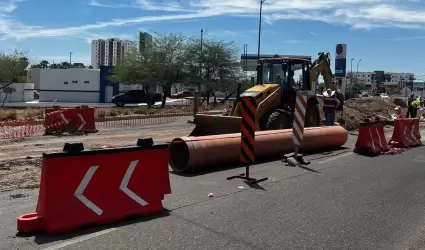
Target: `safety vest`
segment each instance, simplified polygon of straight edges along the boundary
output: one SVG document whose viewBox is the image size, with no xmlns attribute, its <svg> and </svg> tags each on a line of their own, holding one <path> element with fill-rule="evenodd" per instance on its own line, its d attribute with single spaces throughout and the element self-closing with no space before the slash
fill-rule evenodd
<svg viewBox="0 0 425 250">
<path fill-rule="evenodd" d="M 412 106 L 414 107 L 418 107 L 420 104 L 420 100 L 416 99 L 417 100 L 412 101 Z"/>
<path fill-rule="evenodd" d="M 324 112 L 331 112 L 335 110 L 337 104 L 335 98 L 335 96 L 332 96 L 328 97 L 324 97 L 324 103 L 323 108 Z"/>
</svg>

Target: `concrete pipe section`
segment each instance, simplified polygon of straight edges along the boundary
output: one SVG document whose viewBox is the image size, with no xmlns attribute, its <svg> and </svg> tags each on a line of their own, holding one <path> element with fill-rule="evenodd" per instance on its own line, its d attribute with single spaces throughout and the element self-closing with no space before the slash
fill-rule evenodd
<svg viewBox="0 0 425 250">
<path fill-rule="evenodd" d="M 240 159 L 240 148 L 241 136 L 239 132 L 235 134 L 227 134 L 207 136 L 177 138 L 172 141 L 169 148 L 169 161 L 170 165 L 174 171 L 179 172 L 193 171 L 208 167 L 217 166 L 221 164 L 239 163 Z M 280 156 L 294 151 L 294 145 L 292 139 L 292 129 L 285 129 L 283 130 L 278 130 L 262 131 L 256 132 L 256 138 L 255 153 L 256 159 L 266 159 Z M 348 133 L 342 126 L 330 126 L 328 127 L 317 127 L 305 128 L 304 133 L 304 139 L 301 144 L 300 151 L 325 150 L 338 148 L 344 145 L 348 139 Z"/>
</svg>

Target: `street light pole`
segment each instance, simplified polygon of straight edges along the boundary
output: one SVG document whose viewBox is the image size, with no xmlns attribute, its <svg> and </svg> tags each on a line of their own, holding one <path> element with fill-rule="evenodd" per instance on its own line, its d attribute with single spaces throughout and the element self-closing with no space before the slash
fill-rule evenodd
<svg viewBox="0 0 425 250">
<path fill-rule="evenodd" d="M 355 60 L 355 58 L 351 58 L 351 68 L 350 72 L 351 70 L 350 77 L 350 83 L 351 87 L 350 94 L 350 98 L 352 97 L 353 83 L 353 60 Z"/>
<path fill-rule="evenodd" d="M 203 81 L 202 72 L 203 53 L 203 29 L 201 29 L 200 46 L 200 50 L 199 69 L 199 75 L 200 77 L 198 85 L 197 91 L 194 96 L 194 105 L 193 116 L 195 120 L 196 113 L 197 115 L 199 99 L 201 98 L 201 86 Z"/>
<path fill-rule="evenodd" d="M 361 59 L 360 58 L 357 64 L 356 75 L 356 84 L 358 84 L 358 78 L 359 68 L 360 62 L 363 60 Z"/>
<path fill-rule="evenodd" d="M 258 41 L 258 51 L 257 55 L 258 61 L 258 65 L 261 65 L 259 64 L 260 56 L 261 40 L 261 35 L 262 19 L 262 7 L 265 0 L 260 0 L 260 9 L 259 24 Z M 258 69 L 257 71 L 257 84 L 260 84 L 260 79 L 258 75 Z"/>
</svg>

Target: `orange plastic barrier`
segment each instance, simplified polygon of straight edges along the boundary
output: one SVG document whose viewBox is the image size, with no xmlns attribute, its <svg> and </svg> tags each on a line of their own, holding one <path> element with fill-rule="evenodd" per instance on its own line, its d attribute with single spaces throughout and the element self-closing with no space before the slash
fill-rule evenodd
<svg viewBox="0 0 425 250">
<path fill-rule="evenodd" d="M 170 194 L 171 190 L 168 169 L 168 144 L 153 145 L 152 139 L 138 140 L 138 146 L 121 148 L 90 150 L 85 152 L 83 144 L 79 143 L 73 144 L 65 144 L 64 152 L 57 153 L 43 154 L 42 161 L 42 170 L 38 204 L 35 212 L 17 217 L 17 228 L 19 232 L 32 232 L 43 230 L 50 234 L 56 234 L 70 232 L 87 225 L 104 224 L 120 221 L 130 216 L 140 215 L 145 216 L 156 214 L 163 211 L 162 201 L 165 194 Z"/>
<path fill-rule="evenodd" d="M 394 121 L 394 129 L 392 137 L 389 144 L 400 147 L 411 147 L 413 146 L 422 145 L 420 132 L 419 127 L 419 118 L 401 118 Z"/>
<path fill-rule="evenodd" d="M 83 105 L 80 109 L 80 107 L 75 108 L 76 110 L 75 114 L 72 119 L 75 124 L 77 126 L 77 131 L 88 133 L 94 133 L 98 131 L 96 128 L 95 121 L 95 108 L 91 108 L 86 105 Z"/>
<path fill-rule="evenodd" d="M 58 106 L 54 106 L 53 108 L 49 108 L 45 110 L 45 120 L 44 124 L 45 130 L 45 134 L 51 134 L 57 132 L 65 132 L 68 128 L 71 123 L 71 119 L 74 115 L 75 110 L 73 109 L 62 109 Z"/>
<path fill-rule="evenodd" d="M 79 132 L 92 133 L 97 131 L 95 124 L 95 109 L 84 105 L 81 107 L 61 109 L 59 106 L 53 106 L 53 108 L 46 108 L 45 113 L 45 134 L 51 134 L 57 132 Z"/>
<path fill-rule="evenodd" d="M 366 155 L 377 155 L 387 151 L 389 151 L 389 147 L 385 137 L 384 128 L 383 124 L 380 122 L 372 122 L 368 123 L 360 123 L 359 134 L 355 146 L 354 152 L 359 154 Z"/>
</svg>

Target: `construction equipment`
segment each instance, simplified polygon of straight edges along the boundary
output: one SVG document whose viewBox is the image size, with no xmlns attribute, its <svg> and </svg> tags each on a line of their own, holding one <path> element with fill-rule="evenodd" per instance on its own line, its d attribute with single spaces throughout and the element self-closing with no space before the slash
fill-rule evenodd
<svg viewBox="0 0 425 250">
<path fill-rule="evenodd" d="M 257 102 L 256 125 L 257 131 L 283 129 L 292 127 L 292 122 L 297 94 L 301 91 L 308 97 L 306 110 L 305 127 L 314 127 L 319 126 L 321 121 L 317 98 L 316 97 L 316 86 L 319 75 L 323 76 L 326 88 L 334 89 L 333 78 L 330 66 L 330 53 L 320 52 L 317 59 L 312 63 L 307 59 L 274 56 L 274 58 L 260 59 L 257 68 L 257 75 L 260 79 L 260 84 L 252 87 L 248 89 L 240 95 L 228 113 L 223 115 L 196 115 L 194 121 L 196 125 L 190 136 L 202 136 L 235 133 L 240 133 L 241 111 L 241 106 L 240 97 L 245 96 L 251 96 L 255 98 Z M 301 77 L 302 81 L 296 84 L 293 77 L 296 70 L 301 70 Z"/>
</svg>

